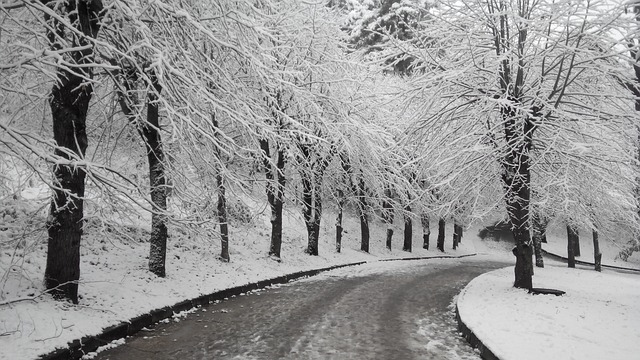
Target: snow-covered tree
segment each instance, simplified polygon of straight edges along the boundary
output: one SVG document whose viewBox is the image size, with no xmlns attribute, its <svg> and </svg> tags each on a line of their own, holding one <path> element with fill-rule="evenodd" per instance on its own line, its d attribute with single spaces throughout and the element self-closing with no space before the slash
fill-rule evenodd
<svg viewBox="0 0 640 360">
<path fill-rule="evenodd" d="M 623 99 L 627 97 L 617 79 L 624 72 L 616 61 L 621 51 L 612 31 L 621 25 L 620 9 L 604 2 L 592 1 L 579 3 L 513 0 L 474 2 L 438 2 L 424 26 L 423 36 L 433 40 L 422 51 L 422 72 L 414 78 L 414 91 L 408 94 L 411 102 L 422 101 L 423 105 L 410 139 L 423 142 L 425 155 L 430 157 L 435 186 L 441 188 L 441 197 L 453 193 L 476 193 L 473 203 L 483 212 L 496 206 L 494 199 L 502 199 L 516 240 L 515 287 L 531 288 L 533 271 L 530 226 L 531 190 L 535 189 L 540 204 L 577 204 L 564 213 L 584 225 L 591 224 L 592 214 L 584 211 L 596 198 L 606 204 L 606 212 L 617 208 L 617 220 L 631 226 L 628 206 L 619 206 L 619 198 L 628 194 L 633 177 L 629 169 L 630 129 L 635 129 L 635 120 Z M 561 193 L 551 189 L 551 182 L 567 188 L 586 189 L 589 185 L 578 176 L 567 174 L 573 169 L 609 186 L 609 190 L 585 199 L 576 192 L 568 191 Z M 561 183 L 557 184 L 559 174 L 566 174 Z"/>
</svg>

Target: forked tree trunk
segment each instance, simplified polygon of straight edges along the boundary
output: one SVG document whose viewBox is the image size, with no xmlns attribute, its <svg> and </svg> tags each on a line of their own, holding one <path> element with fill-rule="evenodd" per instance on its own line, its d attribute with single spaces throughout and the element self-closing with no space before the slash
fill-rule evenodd
<svg viewBox="0 0 640 360">
<path fill-rule="evenodd" d="M 324 173 L 329 164 L 334 151 L 333 147 L 326 156 L 315 158 L 313 149 L 309 146 L 305 144 L 299 143 L 298 145 L 302 155 L 303 161 L 308 164 L 307 169 L 300 169 L 301 179 L 303 187 L 302 195 L 303 211 L 303 216 L 307 230 L 308 240 L 308 245 L 305 252 L 316 257 L 319 253 L 319 236 L 322 212 L 322 200 L 321 191 Z"/>
<path fill-rule="evenodd" d="M 427 215 L 423 213 L 421 217 L 421 223 L 423 230 L 423 249 L 429 249 L 429 245 L 430 239 L 429 240 L 430 234 L 430 221 L 428 215 Z"/>
<path fill-rule="evenodd" d="M 67 17 L 85 37 L 73 37 L 73 47 L 85 47 L 80 50 L 74 50 L 67 53 L 78 67 L 72 64 L 70 71 L 61 67 L 57 68 L 57 81 L 52 88 L 49 103 L 52 114 L 54 140 L 58 146 L 53 153 L 62 159 L 84 158 L 88 142 L 86 131 L 86 119 L 90 100 L 93 94 L 93 87 L 91 82 L 84 79 L 92 79 L 93 71 L 91 66 L 81 67 L 93 63 L 93 50 L 86 38 L 96 38 L 100 25 L 102 6 L 101 1 L 86 2 L 80 1 L 67 4 L 61 17 Z M 86 173 L 82 166 L 56 165 L 53 169 L 53 181 L 56 185 L 53 191 L 47 224 L 48 232 L 47 257 L 44 277 L 46 289 L 57 299 L 70 300 L 73 304 L 78 304 L 78 283 L 80 276 L 80 246 L 83 224 L 83 203 Z M 65 38 L 65 29 L 55 18 L 45 15 L 45 20 L 48 24 L 47 35 L 51 49 L 55 51 L 62 50 L 64 46 L 58 41 Z"/>
<path fill-rule="evenodd" d="M 445 233 L 446 223 L 444 219 L 440 217 L 438 224 L 438 232 L 437 245 L 437 249 L 441 251 L 442 252 L 444 252 L 445 237 Z"/>
<path fill-rule="evenodd" d="M 576 263 L 575 258 L 575 238 L 577 235 L 576 231 L 572 226 L 568 225 L 566 226 L 567 230 L 567 249 L 568 267 L 571 268 L 575 268 Z"/>
<path fill-rule="evenodd" d="M 278 145 L 276 167 L 272 166 L 271 159 L 270 145 L 268 139 L 260 139 L 260 147 L 263 154 L 263 167 L 265 172 L 265 176 L 267 181 L 266 188 L 267 199 L 271 210 L 271 238 L 269 254 L 279 260 L 281 256 L 282 234 L 282 215 L 286 180 L 284 175 L 285 159 L 284 149 Z"/>
<path fill-rule="evenodd" d="M 596 271 L 601 272 L 602 268 L 601 265 L 602 253 L 600 252 L 599 245 L 599 236 L 597 228 L 592 230 L 592 235 L 594 250 L 594 267 Z"/>
<path fill-rule="evenodd" d="M 221 240 L 221 248 L 220 259 L 226 262 L 230 262 L 229 247 L 229 238 L 228 225 L 226 201 L 226 190 L 222 173 L 222 169 L 220 169 L 216 175 L 216 186 L 218 190 L 217 215 L 220 228 Z M 219 140 L 219 125 L 215 115 L 212 115 L 212 124 L 215 131 L 215 137 Z M 216 148 L 215 155 L 221 163 L 221 154 L 219 148 Z"/>
<path fill-rule="evenodd" d="M 403 251 L 412 252 L 412 220 L 410 216 L 411 208 L 408 204 L 404 209 L 405 213 L 404 218 L 404 236 Z"/>
</svg>

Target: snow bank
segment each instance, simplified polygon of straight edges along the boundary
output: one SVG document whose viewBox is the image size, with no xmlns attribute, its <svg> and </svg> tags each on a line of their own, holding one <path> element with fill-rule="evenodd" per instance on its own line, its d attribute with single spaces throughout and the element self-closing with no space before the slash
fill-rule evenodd
<svg viewBox="0 0 640 360">
<path fill-rule="evenodd" d="M 529 295 L 528 291 L 512 288 L 513 268 L 509 267 L 484 274 L 471 281 L 461 293 L 457 303 L 461 319 L 482 342 L 498 357 L 503 360 L 552 359 L 637 359 L 640 340 L 640 276 L 607 271 L 600 273 L 590 270 L 572 269 L 554 266 L 549 266 L 543 269 L 535 268 L 534 286 L 559 289 L 567 292 L 564 296 L 542 295 Z"/>
</svg>

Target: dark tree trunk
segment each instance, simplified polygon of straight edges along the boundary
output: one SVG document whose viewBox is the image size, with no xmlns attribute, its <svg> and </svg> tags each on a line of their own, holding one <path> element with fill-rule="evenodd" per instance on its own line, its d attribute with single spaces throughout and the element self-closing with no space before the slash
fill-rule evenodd
<svg viewBox="0 0 640 360">
<path fill-rule="evenodd" d="M 320 187 L 313 183 L 312 188 L 312 195 L 303 202 L 305 208 L 303 212 L 308 238 L 308 246 L 305 253 L 316 256 L 319 254 L 319 235 L 322 210 L 322 202 L 320 194 Z M 306 203 L 307 199 L 310 203 Z"/>
<path fill-rule="evenodd" d="M 147 122 L 137 120 L 133 110 L 130 92 L 135 88 L 135 83 L 139 77 L 135 69 L 131 68 L 121 75 L 122 83 L 122 88 L 118 88 L 119 101 L 122 110 L 131 124 L 134 124 L 144 143 L 148 161 L 150 188 L 150 194 L 152 206 L 152 217 L 149 260 L 149 270 L 160 277 L 164 277 L 166 273 L 165 265 L 166 261 L 166 246 L 168 234 L 166 223 L 167 196 L 166 179 L 164 164 L 164 154 L 159 124 L 159 110 L 157 100 L 162 89 L 153 71 L 148 74 L 156 93 L 150 91 L 147 95 Z"/>
<path fill-rule="evenodd" d="M 574 241 L 574 252 L 576 257 L 580 257 L 581 255 L 580 243 L 579 236 L 579 232 L 576 228 L 575 232 Z"/>
<path fill-rule="evenodd" d="M 456 250 L 458 246 L 461 236 L 461 227 L 454 219 L 453 238 L 453 249 Z"/>
<path fill-rule="evenodd" d="M 53 191 L 49 217 L 47 221 L 48 233 L 47 258 L 44 278 L 46 287 L 54 298 L 78 303 L 78 283 L 80 275 L 80 247 L 83 223 L 83 202 L 86 173 L 82 166 L 57 165 L 53 167 L 54 182 L 57 186 Z M 70 70 L 59 67 L 57 71 L 57 82 L 52 88 L 49 102 L 52 114 L 54 140 L 58 146 L 54 152 L 56 156 L 65 159 L 83 159 L 88 143 L 86 129 L 86 120 L 89 103 L 93 94 L 93 88 L 91 82 L 84 79 L 91 79 L 93 75 L 92 66 L 84 66 L 93 63 L 93 47 L 67 52 L 75 65 L 69 66 Z M 61 9 L 67 10 L 62 16 L 68 18 L 85 37 L 81 37 L 71 34 L 74 48 L 89 45 L 88 37 L 95 38 L 99 30 L 102 7 L 100 0 L 90 2 L 71 2 Z M 50 47 L 55 51 L 64 49 L 59 40 L 66 37 L 64 27 L 55 19 L 45 14 L 45 20 L 48 24 L 47 35 Z"/>
<path fill-rule="evenodd" d="M 534 230 L 532 238 L 534 248 L 535 262 L 536 267 L 544 268 L 544 260 L 543 258 L 541 245 L 542 241 L 542 237 L 539 233 L 535 231 L 535 227 Z"/>
<path fill-rule="evenodd" d="M 534 249 L 535 261 L 535 266 L 542 268 L 544 267 L 544 262 L 542 252 L 542 243 L 546 242 L 546 228 L 548 224 L 549 220 L 534 212 L 532 216 L 532 237 Z"/>
<path fill-rule="evenodd" d="M 218 187 L 218 199 L 217 210 L 218 220 L 220 224 L 221 242 L 221 252 L 220 257 L 223 261 L 228 262 L 230 261 L 229 248 L 229 238 L 228 225 L 226 205 L 226 190 L 224 184 L 223 178 L 221 174 L 217 174 L 216 179 Z"/>
<path fill-rule="evenodd" d="M 509 145 L 509 151 L 504 157 L 501 164 L 503 168 L 502 179 L 505 196 L 506 207 L 516 245 L 513 252 L 516 257 L 514 287 L 532 289 L 533 265 L 532 257 L 533 253 L 529 224 L 529 212 L 531 184 L 530 159 L 529 155 L 531 151 L 534 127 L 533 121 L 530 116 L 520 120 L 515 107 L 519 102 L 518 96 L 508 99 L 515 104 L 501 106 L 501 113 L 504 124 L 505 139 Z M 539 109 L 533 108 L 533 117 L 537 118 L 541 116 Z"/>
<path fill-rule="evenodd" d="M 458 225 L 458 243 L 459 245 L 462 241 L 463 235 L 464 235 L 464 231 L 463 227 L 464 226 Z"/>
<path fill-rule="evenodd" d="M 276 165 L 274 169 L 271 163 L 271 157 L 269 141 L 265 139 L 260 139 L 260 147 L 263 153 L 263 165 L 267 182 L 266 187 L 267 198 L 271 211 L 271 216 L 270 220 L 272 229 L 271 232 L 271 240 L 269 252 L 269 256 L 272 256 L 278 259 L 281 257 L 282 231 L 282 215 L 286 180 L 284 175 L 285 159 L 284 149 L 278 145 Z"/>
<path fill-rule="evenodd" d="M 336 252 L 339 253 L 341 252 L 342 233 L 343 231 L 342 222 L 343 218 L 344 198 L 344 194 L 342 190 L 338 190 L 338 212 L 336 220 Z"/>
<path fill-rule="evenodd" d="M 601 272 L 601 265 L 602 253 L 600 252 L 599 245 L 599 236 L 598 231 L 599 230 L 596 229 L 592 230 L 592 234 L 594 250 L 594 267 L 596 271 Z"/>
<path fill-rule="evenodd" d="M 444 252 L 445 234 L 446 223 L 444 219 L 440 217 L 438 224 L 438 232 L 437 245 L 437 249 L 441 251 L 442 252 Z"/>
<path fill-rule="evenodd" d="M 567 247 L 568 267 L 571 268 L 575 268 L 576 263 L 575 258 L 575 237 L 577 236 L 577 232 L 572 226 L 568 225 L 566 226 L 567 230 Z"/>
<path fill-rule="evenodd" d="M 404 218 L 404 236 L 403 251 L 412 252 L 412 220 L 410 216 L 411 208 L 408 204 L 404 209 L 405 213 Z"/>
<path fill-rule="evenodd" d="M 365 196 L 365 189 L 364 180 L 360 179 L 358 183 L 357 189 L 358 207 L 360 223 L 361 231 L 361 251 L 369 253 L 369 245 L 370 239 L 368 218 L 367 209 L 367 204 Z"/>
<path fill-rule="evenodd" d="M 218 191 L 217 213 L 218 221 L 220 225 L 221 241 L 221 250 L 220 257 L 223 261 L 228 262 L 230 261 L 229 248 L 229 238 L 228 225 L 226 201 L 226 190 L 222 173 L 222 169 L 220 169 L 216 175 L 216 184 Z M 219 129 L 219 125 L 215 115 L 212 115 L 212 124 L 216 133 L 215 136 L 219 139 L 218 133 Z M 221 155 L 220 150 L 216 147 L 216 157 L 221 161 Z"/>
<path fill-rule="evenodd" d="M 421 224 L 423 228 L 423 249 L 429 249 L 429 245 L 430 239 L 429 240 L 430 234 L 430 225 L 429 220 L 430 222 L 428 215 L 424 214 L 422 214 L 421 219 Z"/>
<path fill-rule="evenodd" d="M 391 251 L 392 245 L 393 230 L 392 226 L 394 218 L 393 208 L 390 201 L 388 200 L 391 196 L 391 192 L 387 189 L 385 192 L 385 199 L 383 202 L 383 209 L 382 214 L 383 222 L 387 225 L 386 236 L 386 248 Z"/>
<path fill-rule="evenodd" d="M 308 246 L 305 252 L 311 255 L 317 256 L 319 252 L 319 236 L 322 212 L 322 201 L 321 192 L 324 173 L 329 164 L 334 151 L 333 147 L 325 157 L 316 157 L 312 148 L 305 144 L 299 143 L 298 145 L 302 155 L 302 160 L 308 165 L 306 171 L 302 168 L 300 172 L 303 189 L 302 197 L 303 209 L 303 215 L 307 229 L 308 241 Z"/>
<path fill-rule="evenodd" d="M 151 192 L 151 199 L 153 208 L 149 258 L 149 270 L 156 275 L 160 277 L 165 277 L 166 273 L 166 250 L 168 233 L 166 223 L 167 219 L 165 213 L 167 208 L 166 185 L 166 180 L 164 162 L 165 158 L 162 143 L 159 124 L 159 110 L 157 93 L 152 92 L 148 92 L 147 115 L 147 123 L 142 126 L 141 132 L 146 146 L 149 169 L 149 176 Z M 161 88 L 154 73 L 150 75 L 155 89 L 159 95 Z"/>
</svg>

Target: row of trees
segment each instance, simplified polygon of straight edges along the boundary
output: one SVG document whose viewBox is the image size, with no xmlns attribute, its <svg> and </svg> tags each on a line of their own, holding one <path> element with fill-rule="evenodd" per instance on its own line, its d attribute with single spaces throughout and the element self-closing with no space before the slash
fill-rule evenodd
<svg viewBox="0 0 640 360">
<path fill-rule="evenodd" d="M 227 197 L 237 191 L 247 191 L 252 174 L 261 176 L 271 221 L 270 256 L 281 258 L 283 206 L 288 198 L 299 203 L 308 233 L 308 254 L 317 256 L 323 205 L 328 199 L 337 206 L 336 245 L 340 250 L 343 209 L 352 203 L 361 224 L 361 250 L 369 251 L 369 220 L 374 213 L 390 224 L 400 215 L 405 225 L 403 249 L 410 251 L 414 220 L 424 226 L 424 247 L 429 247 L 429 219 L 439 219 L 438 249 L 444 250 L 444 219 L 454 220 L 454 245 L 460 240 L 463 224 L 499 211 L 508 217 L 517 241 L 515 287 L 532 287 L 532 255 L 551 218 L 609 236 L 616 234 L 632 238 L 630 251 L 638 247 L 638 118 L 634 108 L 637 98 L 635 17 L 621 6 L 592 0 L 578 3 L 518 0 L 454 1 L 383 0 L 369 1 L 220 1 L 204 4 L 198 1 L 52 0 L 38 2 L 21 0 L 0 6 L 0 66 L 1 78 L 0 155 L 21 161 L 53 190 L 49 216 L 46 286 L 57 297 L 76 301 L 83 224 L 91 217 L 108 224 L 144 210 L 151 214 L 149 270 L 164 277 L 168 225 L 221 235 L 221 259 L 229 261 Z M 387 227 L 387 245 L 390 249 L 394 230 Z M 45 120 L 53 119 L 53 133 Z"/>
<path fill-rule="evenodd" d="M 46 287 L 55 297 L 77 302 L 82 233 L 88 221 L 94 219 L 117 232 L 120 222 L 142 210 L 151 213 L 149 271 L 164 277 L 167 241 L 170 226 L 221 235 L 221 259 L 229 261 L 227 193 L 247 190 L 252 168 L 258 168 L 271 214 L 270 256 L 281 258 L 283 204 L 292 195 L 301 206 L 308 233 L 308 254 L 316 255 L 324 199 L 333 198 L 341 210 L 353 201 L 362 227 L 361 250 L 369 251 L 368 221 L 385 203 L 385 211 L 403 214 L 406 225 L 404 249 L 411 251 L 411 208 L 427 213 L 426 201 L 415 173 L 402 168 L 407 153 L 396 145 L 400 127 L 388 122 L 399 106 L 390 89 L 400 86 L 400 82 L 363 62 L 360 54 L 349 51 L 341 26 L 344 13 L 321 3 L 304 5 L 296 1 L 259 2 L 225 1 L 215 3 L 77 0 L 73 1 L 20 1 L 2 6 L 0 68 L 2 75 L 2 156 L 20 160 L 53 190 L 47 223 L 47 264 L 44 276 Z M 438 246 L 444 251 L 444 232 Z M 337 224 L 337 239 L 342 226 Z"/>
</svg>

